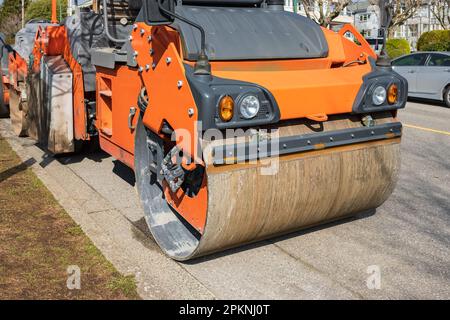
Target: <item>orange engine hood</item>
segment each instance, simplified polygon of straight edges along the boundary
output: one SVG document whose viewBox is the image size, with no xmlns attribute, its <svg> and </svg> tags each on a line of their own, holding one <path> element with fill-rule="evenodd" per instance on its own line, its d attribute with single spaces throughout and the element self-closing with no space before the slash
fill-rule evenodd
<svg viewBox="0 0 450 320">
<path fill-rule="evenodd" d="M 371 71 L 370 63 L 362 65 L 354 65 L 346 67 L 328 68 L 303 69 L 289 70 L 285 69 L 273 70 L 259 70 L 255 69 L 247 70 L 228 68 L 213 68 L 213 75 L 222 78 L 244 81 L 254 83 L 264 87 L 272 93 L 278 104 L 282 120 L 307 117 L 312 117 L 316 115 L 330 115 L 351 112 L 354 101 L 363 81 L 363 76 Z"/>
</svg>

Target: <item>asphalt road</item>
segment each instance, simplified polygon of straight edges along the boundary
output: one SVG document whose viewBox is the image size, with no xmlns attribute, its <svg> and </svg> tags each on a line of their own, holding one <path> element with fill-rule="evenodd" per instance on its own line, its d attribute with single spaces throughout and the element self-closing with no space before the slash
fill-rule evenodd
<svg viewBox="0 0 450 320">
<path fill-rule="evenodd" d="M 37 159 L 35 168 L 39 176 L 101 250 L 122 272 L 135 274 L 138 281 L 139 292 L 145 298 L 302 299 L 370 299 L 389 298 L 450 299 L 450 110 L 440 104 L 417 102 L 409 102 L 405 110 L 400 111 L 399 115 L 405 126 L 402 147 L 402 165 L 399 182 L 391 198 L 373 214 L 360 216 L 340 222 L 243 247 L 185 263 L 177 263 L 165 257 L 159 250 L 147 230 L 135 191 L 133 172 L 101 151 L 53 160 L 47 157 L 27 139 L 9 139 L 24 160 L 30 157 Z M 2 121 L 2 129 L 5 130 L 6 122 Z"/>
</svg>

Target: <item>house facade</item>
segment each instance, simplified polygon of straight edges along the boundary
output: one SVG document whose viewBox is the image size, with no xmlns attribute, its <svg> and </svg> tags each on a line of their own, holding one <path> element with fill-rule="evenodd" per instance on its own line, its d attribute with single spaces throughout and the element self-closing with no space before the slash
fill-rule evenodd
<svg viewBox="0 0 450 320">
<path fill-rule="evenodd" d="M 432 3 L 429 1 L 423 1 L 421 6 L 417 10 L 413 16 L 405 21 L 403 25 L 397 27 L 394 32 L 394 38 L 403 38 L 408 40 L 412 50 L 414 50 L 417 46 L 417 42 L 422 33 L 433 30 L 441 30 L 442 27 L 432 13 L 433 7 Z M 354 14 L 354 24 L 358 31 L 363 34 L 366 39 L 374 39 L 383 36 L 379 30 L 379 11 L 377 6 L 373 6 L 367 1 L 361 1 L 349 6 L 349 10 Z"/>
<path fill-rule="evenodd" d="M 320 15 L 319 7 L 316 1 L 313 6 L 306 8 L 301 4 L 301 1 L 295 0 L 285 0 L 285 4 L 284 9 L 291 12 L 296 12 L 301 15 L 306 16 L 310 16 L 313 19 L 317 20 Z M 332 27 L 338 27 L 344 24 L 353 23 L 353 20 L 351 12 L 348 8 L 344 8 L 344 9 L 331 23 Z M 331 9 L 336 1 L 334 0 L 324 0 L 324 8 L 330 5 Z M 306 10 L 309 14 L 307 15 Z"/>
<path fill-rule="evenodd" d="M 380 14 L 378 6 L 371 4 L 371 2 L 366 0 L 355 1 L 344 10 L 333 22 L 332 26 L 348 23 L 352 23 L 361 34 L 367 39 L 370 44 L 374 46 L 379 42 L 382 37 L 380 29 L 380 21 L 379 16 Z M 433 14 L 433 5 L 430 0 L 425 0 L 412 17 L 406 20 L 404 24 L 396 28 L 394 34 L 394 38 L 403 38 L 407 39 L 413 51 L 416 48 L 418 39 L 422 33 L 433 30 L 439 30 L 443 29 Z M 285 0 L 285 10 L 294 11 L 294 0 Z M 319 16 L 319 10 L 316 2 L 315 6 L 309 9 L 310 17 Z M 305 9 L 298 1 L 298 7 L 297 12 L 306 16 Z"/>
<path fill-rule="evenodd" d="M 414 16 L 409 19 L 400 27 L 396 28 L 394 36 L 396 38 L 405 38 L 410 42 L 411 48 L 416 48 L 418 40 L 421 34 L 428 31 L 437 30 L 441 30 L 443 29 L 439 22 L 434 16 L 432 12 L 432 8 L 431 3 L 427 3 L 425 2 L 417 11 Z"/>
</svg>

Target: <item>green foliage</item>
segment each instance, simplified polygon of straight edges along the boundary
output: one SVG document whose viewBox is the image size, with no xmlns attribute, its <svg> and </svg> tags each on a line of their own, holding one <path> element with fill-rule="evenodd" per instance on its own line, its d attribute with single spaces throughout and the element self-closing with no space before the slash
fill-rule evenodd
<svg viewBox="0 0 450 320">
<path fill-rule="evenodd" d="M 418 51 L 450 51 L 450 30 L 436 30 L 432 31 L 426 32 L 421 35 L 418 41 L 417 46 Z"/>
<path fill-rule="evenodd" d="M 17 31 L 21 28 L 21 1 L 15 0 L 4 0 L 2 5 L 0 7 L 0 32 L 4 33 L 6 37 L 6 42 L 10 44 L 14 43 L 14 36 Z M 26 6 L 30 0 L 25 0 L 25 4 Z"/>
<path fill-rule="evenodd" d="M 31 2 L 28 6 L 26 10 L 25 16 L 27 21 L 34 19 L 44 19 L 51 20 L 51 0 L 37 0 Z M 67 13 L 67 1 L 63 0 L 57 0 L 57 18 L 60 22 L 66 17 Z"/>
<path fill-rule="evenodd" d="M 2 5 L 0 7 L 0 21 L 1 23 L 4 18 L 11 16 L 9 15 L 21 15 L 21 1 L 15 0 L 4 0 Z M 26 5 L 28 2 L 28 0 L 26 0 Z"/>
<path fill-rule="evenodd" d="M 14 43 L 14 35 L 20 30 L 22 23 L 21 0 L 4 0 L 2 5 L 0 5 L 0 32 L 4 33 L 6 37 L 6 42 L 10 44 Z M 44 19 L 51 20 L 51 0 L 37 0 L 33 1 L 29 0 L 25 0 L 25 22 L 34 19 Z M 57 0 L 57 18 L 60 22 L 67 16 L 67 0 Z"/>
<path fill-rule="evenodd" d="M 405 39 L 388 39 L 386 43 L 386 51 L 388 55 L 391 59 L 407 54 L 411 52 L 410 46 L 407 40 Z"/>
</svg>

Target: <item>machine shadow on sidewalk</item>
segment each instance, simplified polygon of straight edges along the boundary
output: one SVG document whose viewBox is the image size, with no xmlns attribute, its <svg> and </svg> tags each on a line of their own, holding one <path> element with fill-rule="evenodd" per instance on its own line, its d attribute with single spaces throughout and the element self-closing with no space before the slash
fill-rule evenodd
<svg viewBox="0 0 450 320">
<path fill-rule="evenodd" d="M 191 260 L 182 262 L 184 263 L 192 265 L 205 262 L 210 261 L 227 256 L 273 244 L 277 244 L 279 242 L 290 239 L 310 234 L 321 230 L 338 226 L 355 221 L 365 219 L 370 217 L 376 214 L 376 209 L 371 209 L 359 213 L 356 215 L 346 218 L 315 226 L 310 227 L 297 231 L 266 240 L 262 240 L 239 247 L 230 249 L 224 251 L 201 257 Z M 147 227 L 143 218 L 143 226 Z M 149 230 L 146 234 L 151 237 Z"/>
<path fill-rule="evenodd" d="M 21 172 L 32 166 L 37 161 L 33 158 L 29 158 L 29 159 L 25 161 L 20 164 L 13 167 L 2 172 L 0 172 L 0 183 Z"/>
<path fill-rule="evenodd" d="M 65 165 L 73 164 L 82 162 L 85 158 L 96 162 L 101 162 L 105 159 L 110 157 L 110 155 L 100 149 L 97 141 L 90 144 L 86 144 L 77 146 L 77 151 L 73 153 L 57 154 L 53 154 L 47 150 L 46 146 L 36 141 L 33 145 L 39 148 L 43 152 L 42 159 L 39 164 L 44 168 L 54 161 L 57 161 L 62 164 Z"/>
</svg>

